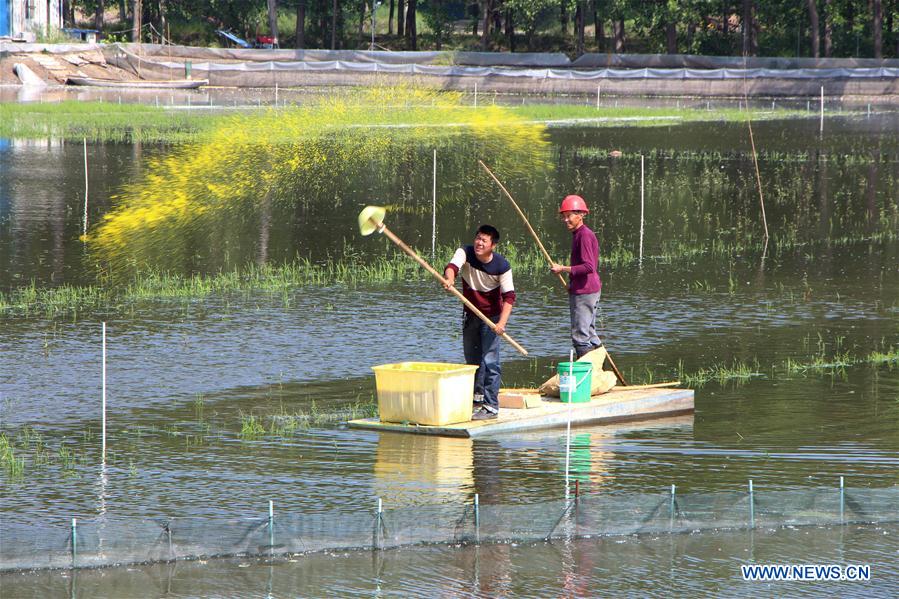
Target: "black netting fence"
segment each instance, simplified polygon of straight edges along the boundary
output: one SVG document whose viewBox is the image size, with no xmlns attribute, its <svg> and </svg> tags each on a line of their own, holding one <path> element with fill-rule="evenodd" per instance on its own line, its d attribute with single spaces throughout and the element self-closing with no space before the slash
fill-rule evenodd
<svg viewBox="0 0 899 599">
<path fill-rule="evenodd" d="M 564 500 L 506 505 L 479 505 L 476 497 L 472 503 L 409 507 L 387 509 L 375 508 L 368 512 L 303 514 L 270 506 L 270 512 L 243 518 L 185 517 L 163 518 L 133 518 L 105 517 L 67 521 L 52 525 L 42 523 L 0 524 L 0 570 L 88 567 L 232 556 L 279 556 L 313 552 L 355 549 L 385 549 L 425 543 L 473 543 L 520 542 L 611 535 L 682 533 L 709 530 L 899 522 L 899 487 L 879 489 L 808 489 L 756 492 L 676 493 L 673 487 L 669 492 L 653 494 L 585 494 Z"/>
</svg>

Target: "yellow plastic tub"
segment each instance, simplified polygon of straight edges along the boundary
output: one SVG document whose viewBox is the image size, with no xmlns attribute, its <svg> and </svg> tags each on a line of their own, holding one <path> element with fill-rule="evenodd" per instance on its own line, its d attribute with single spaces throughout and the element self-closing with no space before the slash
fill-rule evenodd
<svg viewBox="0 0 899 599">
<path fill-rule="evenodd" d="M 473 365 L 423 362 L 404 362 L 371 367 L 375 373 L 380 421 L 399 423 L 405 422 L 437 426 L 470 421 L 472 415 L 474 375 L 478 367 Z"/>
</svg>

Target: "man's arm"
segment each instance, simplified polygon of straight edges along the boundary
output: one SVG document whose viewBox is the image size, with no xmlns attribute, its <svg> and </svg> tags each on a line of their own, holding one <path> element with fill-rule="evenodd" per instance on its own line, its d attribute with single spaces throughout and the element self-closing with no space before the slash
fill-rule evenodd
<svg viewBox="0 0 899 599">
<path fill-rule="evenodd" d="M 501 335 L 505 333 L 505 329 L 513 307 L 513 304 L 505 302 L 503 302 L 502 307 L 500 318 L 496 325 L 495 330 L 496 334 Z"/>
</svg>

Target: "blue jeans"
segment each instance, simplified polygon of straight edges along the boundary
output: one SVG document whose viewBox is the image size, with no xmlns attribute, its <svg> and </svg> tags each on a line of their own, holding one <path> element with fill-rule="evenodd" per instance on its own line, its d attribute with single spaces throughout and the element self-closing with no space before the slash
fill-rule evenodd
<svg viewBox="0 0 899 599">
<path fill-rule="evenodd" d="M 578 358 L 595 349 L 602 346 L 602 342 L 598 336 L 595 329 L 596 309 L 600 296 L 600 292 L 589 294 L 569 295 L 569 300 L 572 343 Z"/>
<path fill-rule="evenodd" d="M 500 345 L 500 337 L 495 334 L 488 325 L 472 314 L 465 312 L 463 323 L 463 346 L 466 363 L 470 365 L 478 365 L 479 367 L 475 374 L 474 387 L 474 394 L 482 394 L 484 398 L 483 407 L 497 414 L 499 410 L 498 396 L 501 382 Z M 490 318 L 495 322 L 499 321 L 499 316 L 495 316 Z"/>
</svg>

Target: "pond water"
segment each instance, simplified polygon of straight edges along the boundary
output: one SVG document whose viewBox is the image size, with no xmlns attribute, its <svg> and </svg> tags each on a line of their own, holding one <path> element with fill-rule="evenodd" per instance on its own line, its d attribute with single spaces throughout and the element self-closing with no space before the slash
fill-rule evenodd
<svg viewBox="0 0 899 599">
<path fill-rule="evenodd" d="M 548 165 L 506 180 L 508 187 L 554 254 L 564 258 L 568 234 L 556 218 L 558 198 L 575 191 L 587 198 L 603 254 L 640 251 L 640 157 L 645 156 L 644 262 L 624 261 L 602 267 L 601 334 L 625 377 L 637 381 L 669 380 L 713 366 L 746 365 L 748 376 L 697 387 L 695 417 L 576 429 L 577 444 L 590 455 L 581 472 L 584 493 L 649 492 L 675 485 L 690 493 L 744 490 L 749 478 L 766 490 L 835 487 L 843 475 L 851 488 L 894 487 L 899 464 L 899 364 L 866 359 L 899 345 L 899 115 L 835 117 L 820 138 L 816 119 L 755 122 L 768 227 L 775 242 L 763 249 L 755 175 L 744 124 L 714 122 L 659 126 L 549 129 Z M 38 314 L 3 316 L 0 340 L 0 428 L 27 459 L 21 476 L 0 471 L 2 521 L 66 526 L 69 518 L 263 515 L 271 499 L 283 510 L 309 513 L 369 511 L 378 496 L 389 506 L 414 508 L 441 503 L 517 504 L 564 495 L 565 431 L 474 440 L 419 439 L 347 429 L 341 422 L 374 396 L 373 365 L 404 360 L 462 361 L 459 306 L 423 277 L 415 280 L 301 287 L 284 293 L 238 292 L 186 299 L 143 301 L 49 319 Z M 273 564 L 216 562 L 115 571 L 105 581 L 96 573 L 3 576 L 4 589 L 26 597 L 67 588 L 110 589 L 114 579 L 152 579 L 165 596 L 310 595 L 389 592 L 407 594 L 593 594 L 597 587 L 653 595 L 660 586 L 741 596 L 740 562 L 875 563 L 876 589 L 892 596 L 898 591 L 896 528 L 860 527 L 583 540 L 562 544 L 396 550 L 379 556 L 346 554 Z M 363 164 L 344 178 L 285 201 L 242 203 L 221 218 L 173 230 L 190 238 L 189 251 L 173 251 L 155 239 L 133 239 L 140 252 L 127 257 L 185 274 L 212 274 L 251 264 L 281 264 L 304 256 L 315 262 L 384 255 L 385 242 L 359 236 L 354 217 L 365 203 L 388 203 L 390 228 L 428 257 L 431 246 L 432 147 L 425 141 L 412 143 L 401 161 L 382 174 Z M 83 152 L 80 143 L 6 141 L 0 147 L 0 290 L 97 284 L 97 262 L 111 257 L 80 241 L 83 209 Z M 435 242 L 444 249 L 467 240 L 481 221 L 497 224 L 507 247 L 531 243 L 516 214 L 482 173 L 464 138 L 439 145 Z M 519 298 L 508 331 L 531 352 L 527 359 L 504 347 L 504 386 L 537 387 L 567 354 L 567 299 L 547 272 L 515 276 Z M 118 204 L 112 196 L 139 179 L 148 162 L 172 152 L 163 146 L 89 145 L 89 223 L 97 223 Z M 108 326 L 109 461 L 99 494 L 100 321 Z M 250 438 L 240 432 L 250 414 L 269 426 L 273 415 L 306 415 L 307 425 Z M 42 459 L 21 436 L 39 434 L 48 454 Z M 812 588 L 773 585 L 764 589 L 789 596 Z M 70 461 L 58 456 L 62 446 L 75 454 Z"/>
</svg>

